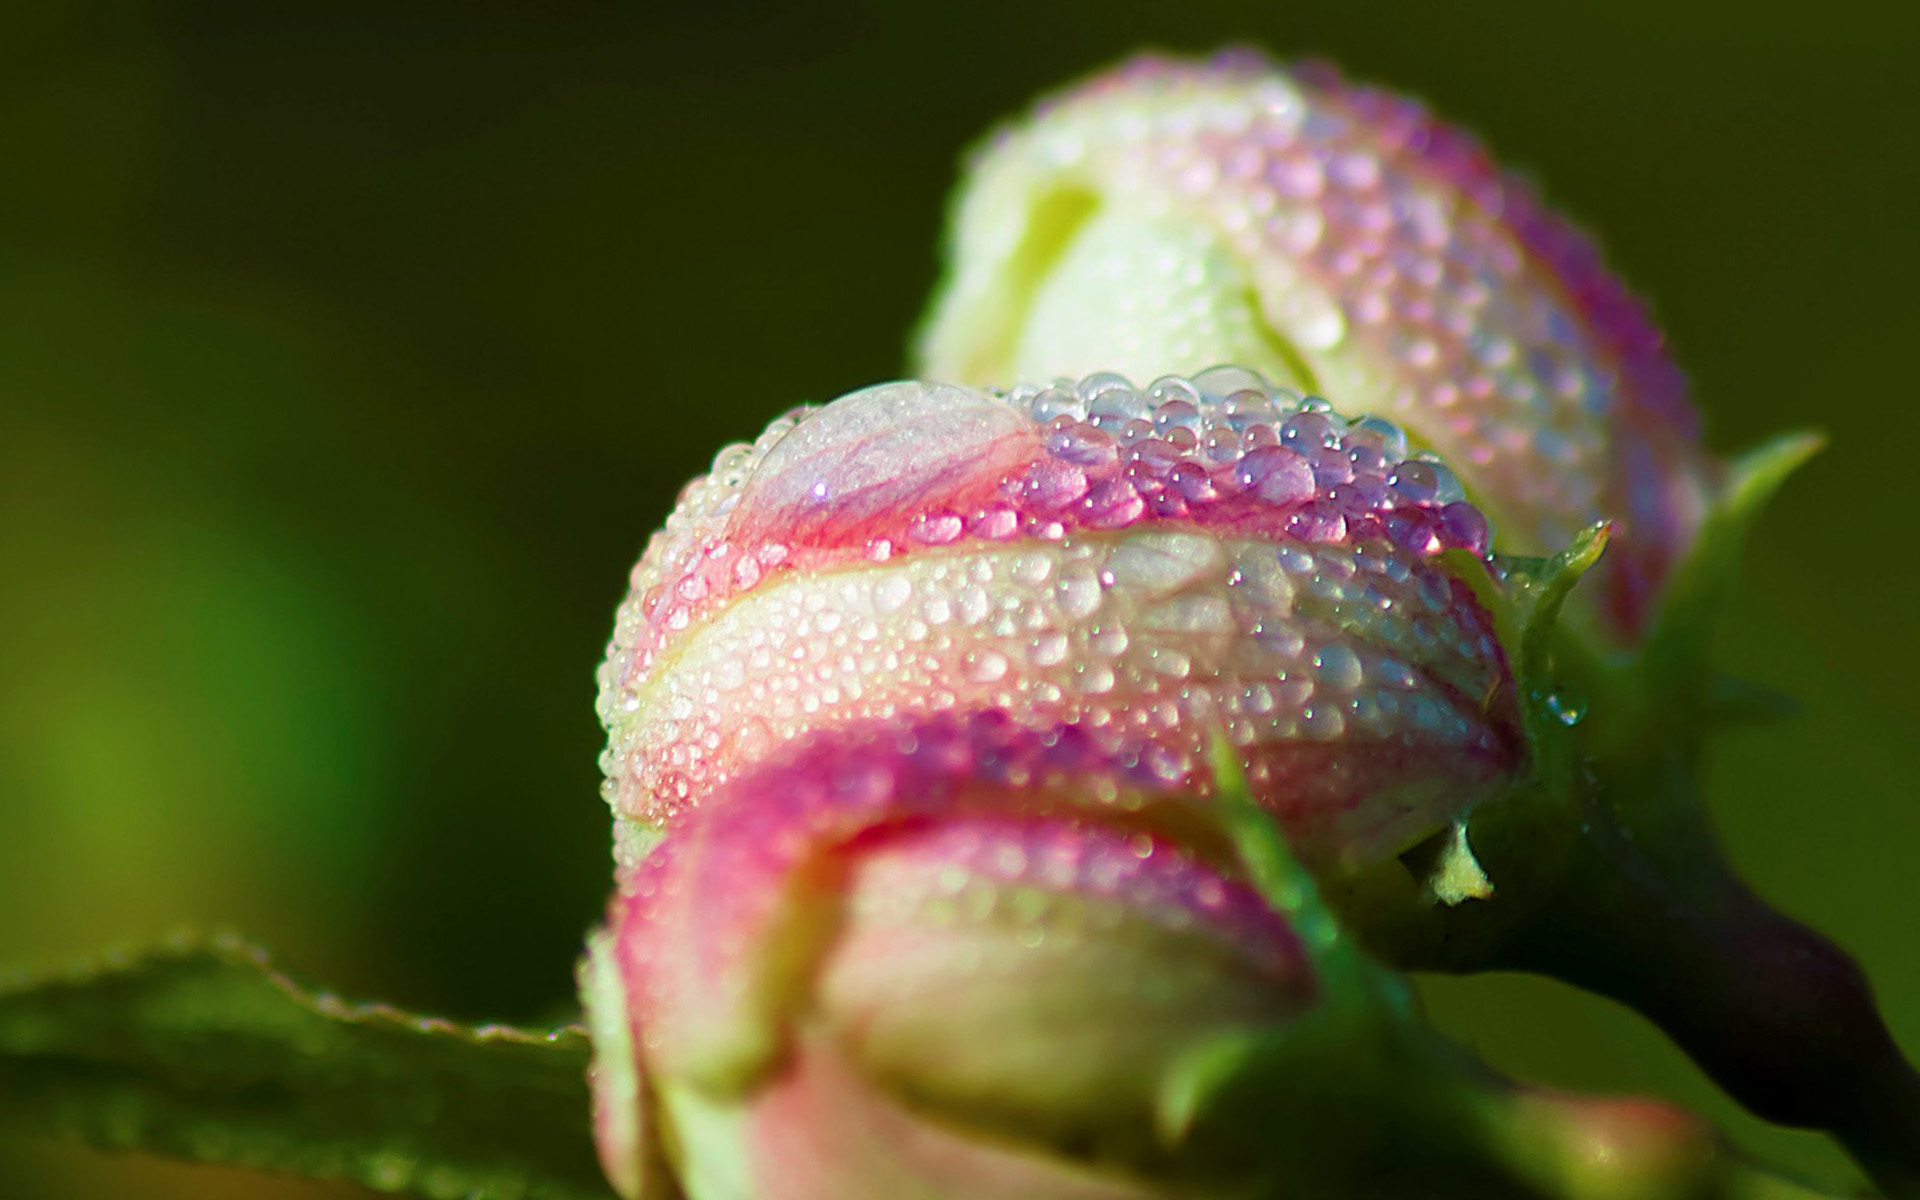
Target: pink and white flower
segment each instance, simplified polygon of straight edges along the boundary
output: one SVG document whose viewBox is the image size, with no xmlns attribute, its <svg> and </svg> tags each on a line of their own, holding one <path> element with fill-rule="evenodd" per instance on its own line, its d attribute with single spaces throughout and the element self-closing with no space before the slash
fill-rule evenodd
<svg viewBox="0 0 1920 1200">
<path fill-rule="evenodd" d="M 1104 1200 L 1207 1195 L 1232 1164 L 1196 1161 L 1157 1134 L 1159 1091 L 1184 1058 L 1223 1038 L 1280 1031 L 1318 1000 L 1316 980 L 1291 930 L 1230 868 L 1182 846 L 1151 811 L 1180 799 L 1152 773 L 1120 769 L 1079 729 L 1024 727 L 991 713 L 899 720 L 816 734 L 742 771 L 674 821 L 666 840 L 624 880 L 589 968 L 587 997 L 595 1028 L 597 1130 L 609 1176 L 627 1197 L 661 1195 L 668 1166 L 690 1200 L 837 1200 L 852 1196 Z"/>
<path fill-rule="evenodd" d="M 1433 834 L 1524 769 L 1525 751 L 1507 657 L 1470 576 L 1486 576 L 1487 525 L 1444 463 L 1410 455 L 1400 431 L 1383 421 L 1352 421 L 1239 370 L 1136 387 L 1113 375 L 1001 394 L 922 383 L 885 384 L 779 420 L 757 443 L 723 450 L 712 474 L 693 483 L 636 568 L 601 678 L 600 712 L 611 734 L 603 766 L 627 867 L 638 861 L 664 824 L 776 749 L 811 733 L 952 713 L 997 712 L 1028 728 L 1078 727 L 1118 766 L 1198 794 L 1208 789 L 1207 744 L 1218 730 L 1241 752 L 1252 788 L 1283 822 L 1298 854 L 1316 870 L 1362 866 Z"/>
<path fill-rule="evenodd" d="M 925 376 L 987 385 L 1113 369 L 1142 379 L 1229 362 L 1393 420 L 1460 470 L 1468 492 L 1500 527 L 1505 553 L 1551 555 L 1600 519 L 1617 526 L 1604 568 L 1600 623 L 1613 639 L 1635 639 L 1646 626 L 1664 583 L 1692 540 L 1719 469 L 1701 451 L 1684 381 L 1641 302 L 1607 269 L 1590 239 L 1540 202 L 1531 185 L 1497 167 L 1477 141 L 1404 96 L 1350 83 L 1324 64 L 1287 69 L 1242 51 L 1201 63 L 1144 56 L 1042 103 L 1029 119 L 1006 127 L 977 151 L 957 198 L 948 242 L 948 275 L 921 334 L 917 370 Z"/>
<path fill-rule="evenodd" d="M 1476 589 L 1490 585 L 1486 525 L 1444 463 L 1410 454 L 1397 427 L 1352 420 L 1239 369 L 1137 386 L 1113 375 L 999 394 L 921 382 L 882 385 L 779 420 L 756 444 L 723 450 L 712 474 L 692 484 L 636 569 L 601 679 L 608 787 L 619 830 L 620 889 L 584 986 L 596 1031 L 599 1140 L 610 1175 L 628 1195 L 648 1195 L 669 1168 L 692 1200 L 836 1200 L 850 1196 L 1134 1198 L 1234 1194 L 1240 1164 L 1169 1141 L 1155 1121 L 1168 1077 L 1221 1038 L 1280 1035 L 1320 1001 L 1320 984 L 1294 932 L 1243 879 L 1210 805 L 1212 740 L 1222 733 L 1306 865 L 1333 880 L 1384 867 L 1525 776 L 1528 756 L 1506 652 Z"/>
</svg>

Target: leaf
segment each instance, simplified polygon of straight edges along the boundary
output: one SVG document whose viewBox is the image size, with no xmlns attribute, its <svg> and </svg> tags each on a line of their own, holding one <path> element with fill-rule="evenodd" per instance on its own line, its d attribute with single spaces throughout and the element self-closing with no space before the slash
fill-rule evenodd
<svg viewBox="0 0 1920 1200">
<path fill-rule="evenodd" d="M 531 1033 L 494 1025 L 474 1028 L 304 992 L 267 966 L 265 955 L 230 938 L 184 939 L 157 951 L 111 960 L 56 977 L 0 982 L 0 1127 L 78 1135 L 98 1145 L 353 1182 L 386 1191 L 481 1200 L 610 1200 L 593 1153 L 587 1084 L 588 1042 L 577 1026 Z"/>
<path fill-rule="evenodd" d="M 1611 522 L 1599 522 L 1581 531 L 1562 551 L 1548 558 L 1497 555 L 1494 574 L 1474 569 L 1477 561 L 1457 551 L 1448 555 L 1459 564 L 1458 576 L 1472 587 L 1481 603 L 1493 617 L 1499 637 L 1514 659 L 1514 670 L 1524 687 L 1538 686 L 1548 673 L 1555 634 L 1567 596 L 1597 562 L 1615 534 Z"/>
<path fill-rule="evenodd" d="M 1650 687 L 1698 689 L 1706 650 L 1726 594 L 1732 589 L 1746 543 L 1761 514 L 1788 479 L 1825 446 L 1825 438 L 1818 433 L 1800 432 L 1777 437 L 1734 459 L 1719 494 L 1706 513 L 1688 557 L 1676 566 L 1644 650 Z"/>
<path fill-rule="evenodd" d="M 1277 820 L 1253 799 L 1235 751 L 1222 733 L 1211 744 L 1216 793 L 1210 810 L 1235 853 L 1250 885 L 1290 924 L 1322 990 L 1318 1004 L 1283 1031 L 1251 1034 L 1230 1030 L 1186 1056 L 1163 1078 L 1156 1106 L 1156 1132 L 1168 1147 L 1182 1143 L 1202 1121 L 1240 1123 L 1256 1142 L 1272 1139 L 1272 1124 L 1282 1106 L 1299 1103 L 1311 1109 L 1330 1103 L 1330 1090 L 1366 1092 L 1386 1059 L 1394 1056 L 1417 1018 L 1414 995 L 1402 977 L 1378 964 L 1343 931 L 1310 874 L 1297 861 Z M 1244 1111 L 1262 1114 L 1249 1126 L 1235 1110 L 1234 1097 L 1258 1096 Z"/>
<path fill-rule="evenodd" d="M 1611 523 L 1601 522 L 1582 531 L 1563 551 L 1539 563 L 1533 572 L 1515 571 L 1511 580 L 1522 598 L 1523 610 L 1516 669 L 1523 682 L 1530 686 L 1543 679 L 1548 669 L 1554 632 L 1565 602 L 1575 585 L 1598 561 L 1614 534 Z"/>
<path fill-rule="evenodd" d="M 1513 678 L 1518 688 L 1531 749 L 1544 774 L 1554 774 L 1544 763 L 1566 757 L 1560 726 L 1577 722 L 1566 719 L 1564 706 L 1568 696 L 1557 677 L 1565 673 L 1592 685 L 1604 685 L 1605 680 L 1595 676 L 1600 664 L 1589 661 L 1579 639 L 1559 637 L 1561 616 L 1568 596 L 1600 559 L 1615 534 L 1613 523 L 1601 521 L 1581 530 L 1560 553 L 1547 557 L 1496 555 L 1491 572 L 1480 568 L 1480 562 L 1458 551 L 1447 555 L 1457 565 L 1456 576 L 1471 587 L 1483 608 L 1491 615 L 1499 639 L 1510 655 Z"/>
</svg>

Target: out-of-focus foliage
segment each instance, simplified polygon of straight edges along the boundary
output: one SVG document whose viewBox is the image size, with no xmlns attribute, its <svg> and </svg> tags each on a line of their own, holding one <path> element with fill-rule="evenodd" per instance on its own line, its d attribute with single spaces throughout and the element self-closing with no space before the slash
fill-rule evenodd
<svg viewBox="0 0 1920 1200">
<path fill-rule="evenodd" d="M 1897 543 L 1920 411 L 1909 400 L 1919 113 L 1904 37 L 1875 7 L 1688 9 L 1639 0 L 1564 12 L 1521 3 L 1279 6 L 1224 0 L 1132 11 L 1106 4 L 639 6 L 195 0 L 77 0 L 0 8 L 0 961 L 44 959 L 186 923 L 239 925 L 301 973 L 424 1010 L 538 1022 L 570 1002 L 572 960 L 611 883 L 591 678 L 628 565 L 683 481 L 778 410 L 900 373 L 905 333 L 927 295 L 955 150 L 1038 91 L 1149 43 L 1199 51 L 1233 38 L 1338 57 L 1353 73 L 1424 94 L 1542 179 L 1550 196 L 1601 232 L 1612 259 L 1656 303 L 1723 451 L 1789 426 L 1824 426 L 1833 444 L 1761 522 L 1726 644 L 1727 667 L 1804 701 L 1794 722 L 1721 738 L 1712 795 L 1734 857 L 1768 894 L 1858 951 L 1908 1045 L 1920 1042 L 1920 963 L 1902 883 L 1920 823 L 1911 693 L 1920 653 L 1908 616 L 1917 568 Z M 1522 1076 L 1589 1088 L 1659 1089 L 1709 1111 L 1766 1154 L 1842 1177 L 1825 1146 L 1735 1117 L 1647 1027 L 1602 1003 L 1541 981 L 1481 979 L 1428 987 L 1438 1021 Z M 0 1146 L 0 1193 L 30 1197 L 250 1193 L 250 1186 L 171 1168 L 116 1169 L 12 1139 Z"/>
<path fill-rule="evenodd" d="M 498 1026 L 474 1028 L 308 993 L 266 967 L 265 955 L 227 938 L 99 962 L 56 978 L 0 983 L 0 1111 L 11 1128 L 77 1134 L 95 1144 L 363 1183 L 382 1190 L 437 1197 L 492 1197 L 496 1200 L 609 1200 L 587 1133 L 587 1036 L 576 1027 L 535 1033 Z"/>
</svg>

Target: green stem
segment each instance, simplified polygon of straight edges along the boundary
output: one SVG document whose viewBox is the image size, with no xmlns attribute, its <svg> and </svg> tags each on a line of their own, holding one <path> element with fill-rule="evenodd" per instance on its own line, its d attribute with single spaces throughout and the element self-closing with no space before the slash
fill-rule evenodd
<svg viewBox="0 0 1920 1200">
<path fill-rule="evenodd" d="M 1489 966 L 1542 973 L 1616 999 L 1653 1020 L 1735 1099 L 1766 1120 L 1833 1133 L 1890 1198 L 1920 1197 L 1920 1079 L 1885 1026 L 1859 964 L 1824 936 L 1773 909 L 1735 876 L 1709 835 L 1692 791 L 1690 764 L 1678 763 L 1643 783 L 1664 793 L 1649 803 L 1602 805 L 1575 842 L 1565 876 L 1541 916 L 1504 941 Z"/>
<path fill-rule="evenodd" d="M 1163 1097 L 1163 1130 L 1183 1139 L 1200 1130 L 1255 1161 L 1288 1141 L 1281 1129 L 1311 1130 L 1312 1150 L 1304 1156 L 1345 1179 L 1340 1166 L 1390 1159 L 1410 1165 L 1424 1195 L 1456 1195 L 1437 1181 L 1452 1179 L 1481 1200 L 1623 1200 L 1654 1195 L 1683 1200 L 1819 1200 L 1820 1195 L 1763 1171 L 1729 1149 L 1705 1122 L 1663 1104 L 1559 1096 L 1516 1085 L 1422 1023 L 1407 1001 L 1403 981 L 1343 935 L 1276 824 L 1248 795 L 1230 750 L 1220 742 L 1214 749 L 1220 792 L 1216 809 L 1253 885 L 1296 925 L 1328 993 L 1319 1010 L 1280 1036 L 1222 1040 L 1176 1076 Z M 1676 901 L 1663 916 L 1667 924 L 1691 920 L 1695 908 Z M 1626 903 L 1649 894 L 1602 885 L 1595 891 Z M 1371 1135 L 1344 1147 L 1335 1130 L 1362 1129 Z M 1520 949 L 1552 943 L 1530 930 L 1513 944 Z M 1610 824 L 1601 838 L 1630 848 L 1633 840 Z M 1595 964 L 1608 963 L 1614 948 L 1596 944 Z M 1589 876 L 1601 863 L 1583 859 L 1580 866 Z M 1577 868 L 1572 882 L 1593 884 Z"/>
</svg>

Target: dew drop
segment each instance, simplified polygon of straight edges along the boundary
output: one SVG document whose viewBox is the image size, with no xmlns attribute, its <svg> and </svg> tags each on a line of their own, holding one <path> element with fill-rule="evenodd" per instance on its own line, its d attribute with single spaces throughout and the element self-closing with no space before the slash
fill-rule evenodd
<svg viewBox="0 0 1920 1200">
<path fill-rule="evenodd" d="M 1058 387 L 1045 389 L 1031 400 L 1029 410 L 1034 420 L 1044 425 L 1058 417 L 1064 416 L 1077 420 L 1085 417 L 1085 407 L 1078 397 L 1068 390 Z"/>
<path fill-rule="evenodd" d="M 1183 679 L 1188 677 L 1192 669 L 1192 659 L 1183 652 L 1166 648 L 1161 648 L 1152 652 L 1150 663 L 1153 670 L 1160 675 L 1173 679 Z"/>
<path fill-rule="evenodd" d="M 1140 493 L 1122 479 L 1111 479 L 1102 483 L 1089 494 L 1084 503 L 1086 522 L 1096 528 L 1115 529 L 1130 525 L 1144 513 L 1146 505 Z"/>
<path fill-rule="evenodd" d="M 964 524 L 961 517 L 949 511 L 937 511 L 922 516 L 911 527 L 910 534 L 915 540 L 928 545 L 945 545 L 956 541 L 964 531 Z"/>
<path fill-rule="evenodd" d="M 881 579 L 875 587 L 874 596 L 876 607 L 883 612 L 895 612 L 904 607 L 911 598 L 912 590 L 911 582 L 903 575 L 893 574 Z"/>
<path fill-rule="evenodd" d="M 1226 398 L 1221 405 L 1221 414 L 1230 426 L 1237 430 L 1244 430 L 1254 425 L 1273 422 L 1277 415 L 1275 406 L 1266 391 L 1246 389 L 1234 393 Z"/>
<path fill-rule="evenodd" d="M 1014 559 L 1008 569 L 1008 575 L 1015 583 L 1027 587 L 1034 587 L 1044 583 L 1052 573 L 1053 561 L 1048 555 L 1040 553 L 1025 553 Z"/>
<path fill-rule="evenodd" d="M 1312 740 L 1331 741 L 1339 739 L 1345 731 L 1345 719 L 1339 709 L 1326 704 L 1316 704 L 1301 711 L 1301 725 L 1303 733 Z"/>
<path fill-rule="evenodd" d="M 1445 506 L 1441 512 L 1443 535 L 1449 544 L 1478 556 L 1487 555 L 1491 545 L 1491 529 L 1484 515 L 1473 505 L 1464 501 L 1456 501 Z"/>
<path fill-rule="evenodd" d="M 1218 496 L 1210 472 L 1200 463 L 1184 460 L 1174 465 L 1169 474 L 1169 482 L 1175 491 L 1188 502 L 1203 503 L 1214 499 Z"/>
<path fill-rule="evenodd" d="M 1338 445 L 1313 448 L 1307 455 L 1317 487 L 1324 489 L 1353 481 L 1355 473 L 1355 465 L 1347 448 Z"/>
<path fill-rule="evenodd" d="M 1076 422 L 1064 425 L 1047 434 L 1045 446 L 1048 453 L 1058 459 L 1082 467 L 1100 467 L 1115 461 L 1117 451 L 1113 436 L 1095 425 Z"/>
<path fill-rule="evenodd" d="M 1065 634 L 1057 631 L 1048 631 L 1034 637 L 1028 647 L 1028 658 L 1034 665 L 1044 667 L 1057 665 L 1065 660 L 1069 646 L 1069 641 Z"/>
<path fill-rule="evenodd" d="M 1193 400 L 1185 398 L 1171 398 L 1158 403 L 1151 414 L 1155 430 L 1165 435 L 1177 430 L 1198 431 L 1201 421 L 1199 408 Z"/>
<path fill-rule="evenodd" d="M 1438 480 L 1434 464 L 1423 460 L 1407 460 L 1397 464 L 1387 478 L 1387 483 L 1398 502 L 1409 504 L 1425 504 L 1434 502 L 1438 493 Z"/>
<path fill-rule="evenodd" d="M 1171 747 L 1158 743 L 1152 743 L 1142 755 L 1143 764 L 1154 776 L 1169 783 L 1177 782 L 1187 775 L 1190 765 L 1186 755 Z"/>
<path fill-rule="evenodd" d="M 1149 415 L 1148 400 L 1122 377 L 1105 373 L 1087 377 L 1079 386 L 1080 394 L 1086 399 L 1090 423 L 1104 430 L 1119 430 L 1130 421 L 1144 419 Z"/>
<path fill-rule="evenodd" d="M 1087 617 L 1097 610 L 1101 601 L 1101 590 L 1099 580 L 1092 570 L 1082 566 L 1073 569 L 1060 577 L 1055 584 L 1056 599 L 1062 612 L 1069 617 L 1077 619 Z"/>
<path fill-rule="evenodd" d="M 1336 543 L 1343 540 L 1347 533 L 1346 516 L 1333 503 L 1315 502 L 1292 513 L 1288 519 L 1286 532 L 1290 538 L 1307 542 Z"/>
<path fill-rule="evenodd" d="M 1167 375 L 1154 380 L 1147 390 L 1148 397 L 1154 405 L 1161 406 L 1170 401 L 1178 400 L 1194 406 L 1196 414 L 1203 399 L 1199 390 L 1190 380 L 1177 375 Z"/>
<path fill-rule="evenodd" d="M 1408 453 L 1408 442 L 1404 433 L 1394 422 L 1375 416 L 1366 416 L 1352 423 L 1345 438 L 1350 449 L 1356 449 L 1364 445 L 1378 452 L 1378 461 L 1390 464 L 1404 460 Z"/>
<path fill-rule="evenodd" d="M 1563 725 L 1571 727 L 1579 724 L 1587 714 L 1589 706 L 1586 696 L 1575 689 L 1562 685 L 1548 692 L 1544 702 L 1550 714 Z"/>
<path fill-rule="evenodd" d="M 1204 398 L 1219 403 L 1236 393 L 1246 391 L 1262 394 L 1272 391 L 1271 385 L 1258 373 L 1236 366 L 1217 366 L 1201 371 L 1192 377 L 1192 384 Z"/>
<path fill-rule="evenodd" d="M 995 650 L 982 650 L 973 652 L 968 655 L 968 669 L 970 678 L 975 682 L 986 683 L 995 682 L 1005 677 L 1010 666 L 1006 656 Z"/>
<path fill-rule="evenodd" d="M 1306 453 L 1314 449 L 1336 447 L 1339 443 L 1340 429 L 1329 414 L 1308 411 L 1291 415 L 1280 427 L 1280 440 L 1282 445 Z"/>
<path fill-rule="evenodd" d="M 1035 463 L 1029 471 L 1024 486 L 1025 493 L 1035 504 L 1044 509 L 1060 509 L 1072 504 L 1087 494 L 1090 484 L 1085 471 L 1075 465 L 1058 459 L 1048 458 Z"/>
<path fill-rule="evenodd" d="M 1280 505 L 1298 503 L 1311 498 L 1316 490 L 1313 470 L 1301 456 L 1288 449 L 1270 446 L 1252 450 L 1241 458 L 1235 469 L 1235 478 L 1239 485 L 1269 503 Z"/>
<path fill-rule="evenodd" d="M 1019 515 L 1009 508 L 993 508 L 979 511 L 969 523 L 971 531 L 978 536 L 993 540 L 1007 540 L 1016 536 L 1019 530 Z"/>
<path fill-rule="evenodd" d="M 1319 683 L 1326 687 L 1343 692 L 1350 692 L 1360 684 L 1362 677 L 1362 667 L 1357 655 L 1347 646 L 1336 643 L 1322 647 L 1314 656 L 1313 663 Z"/>
</svg>

